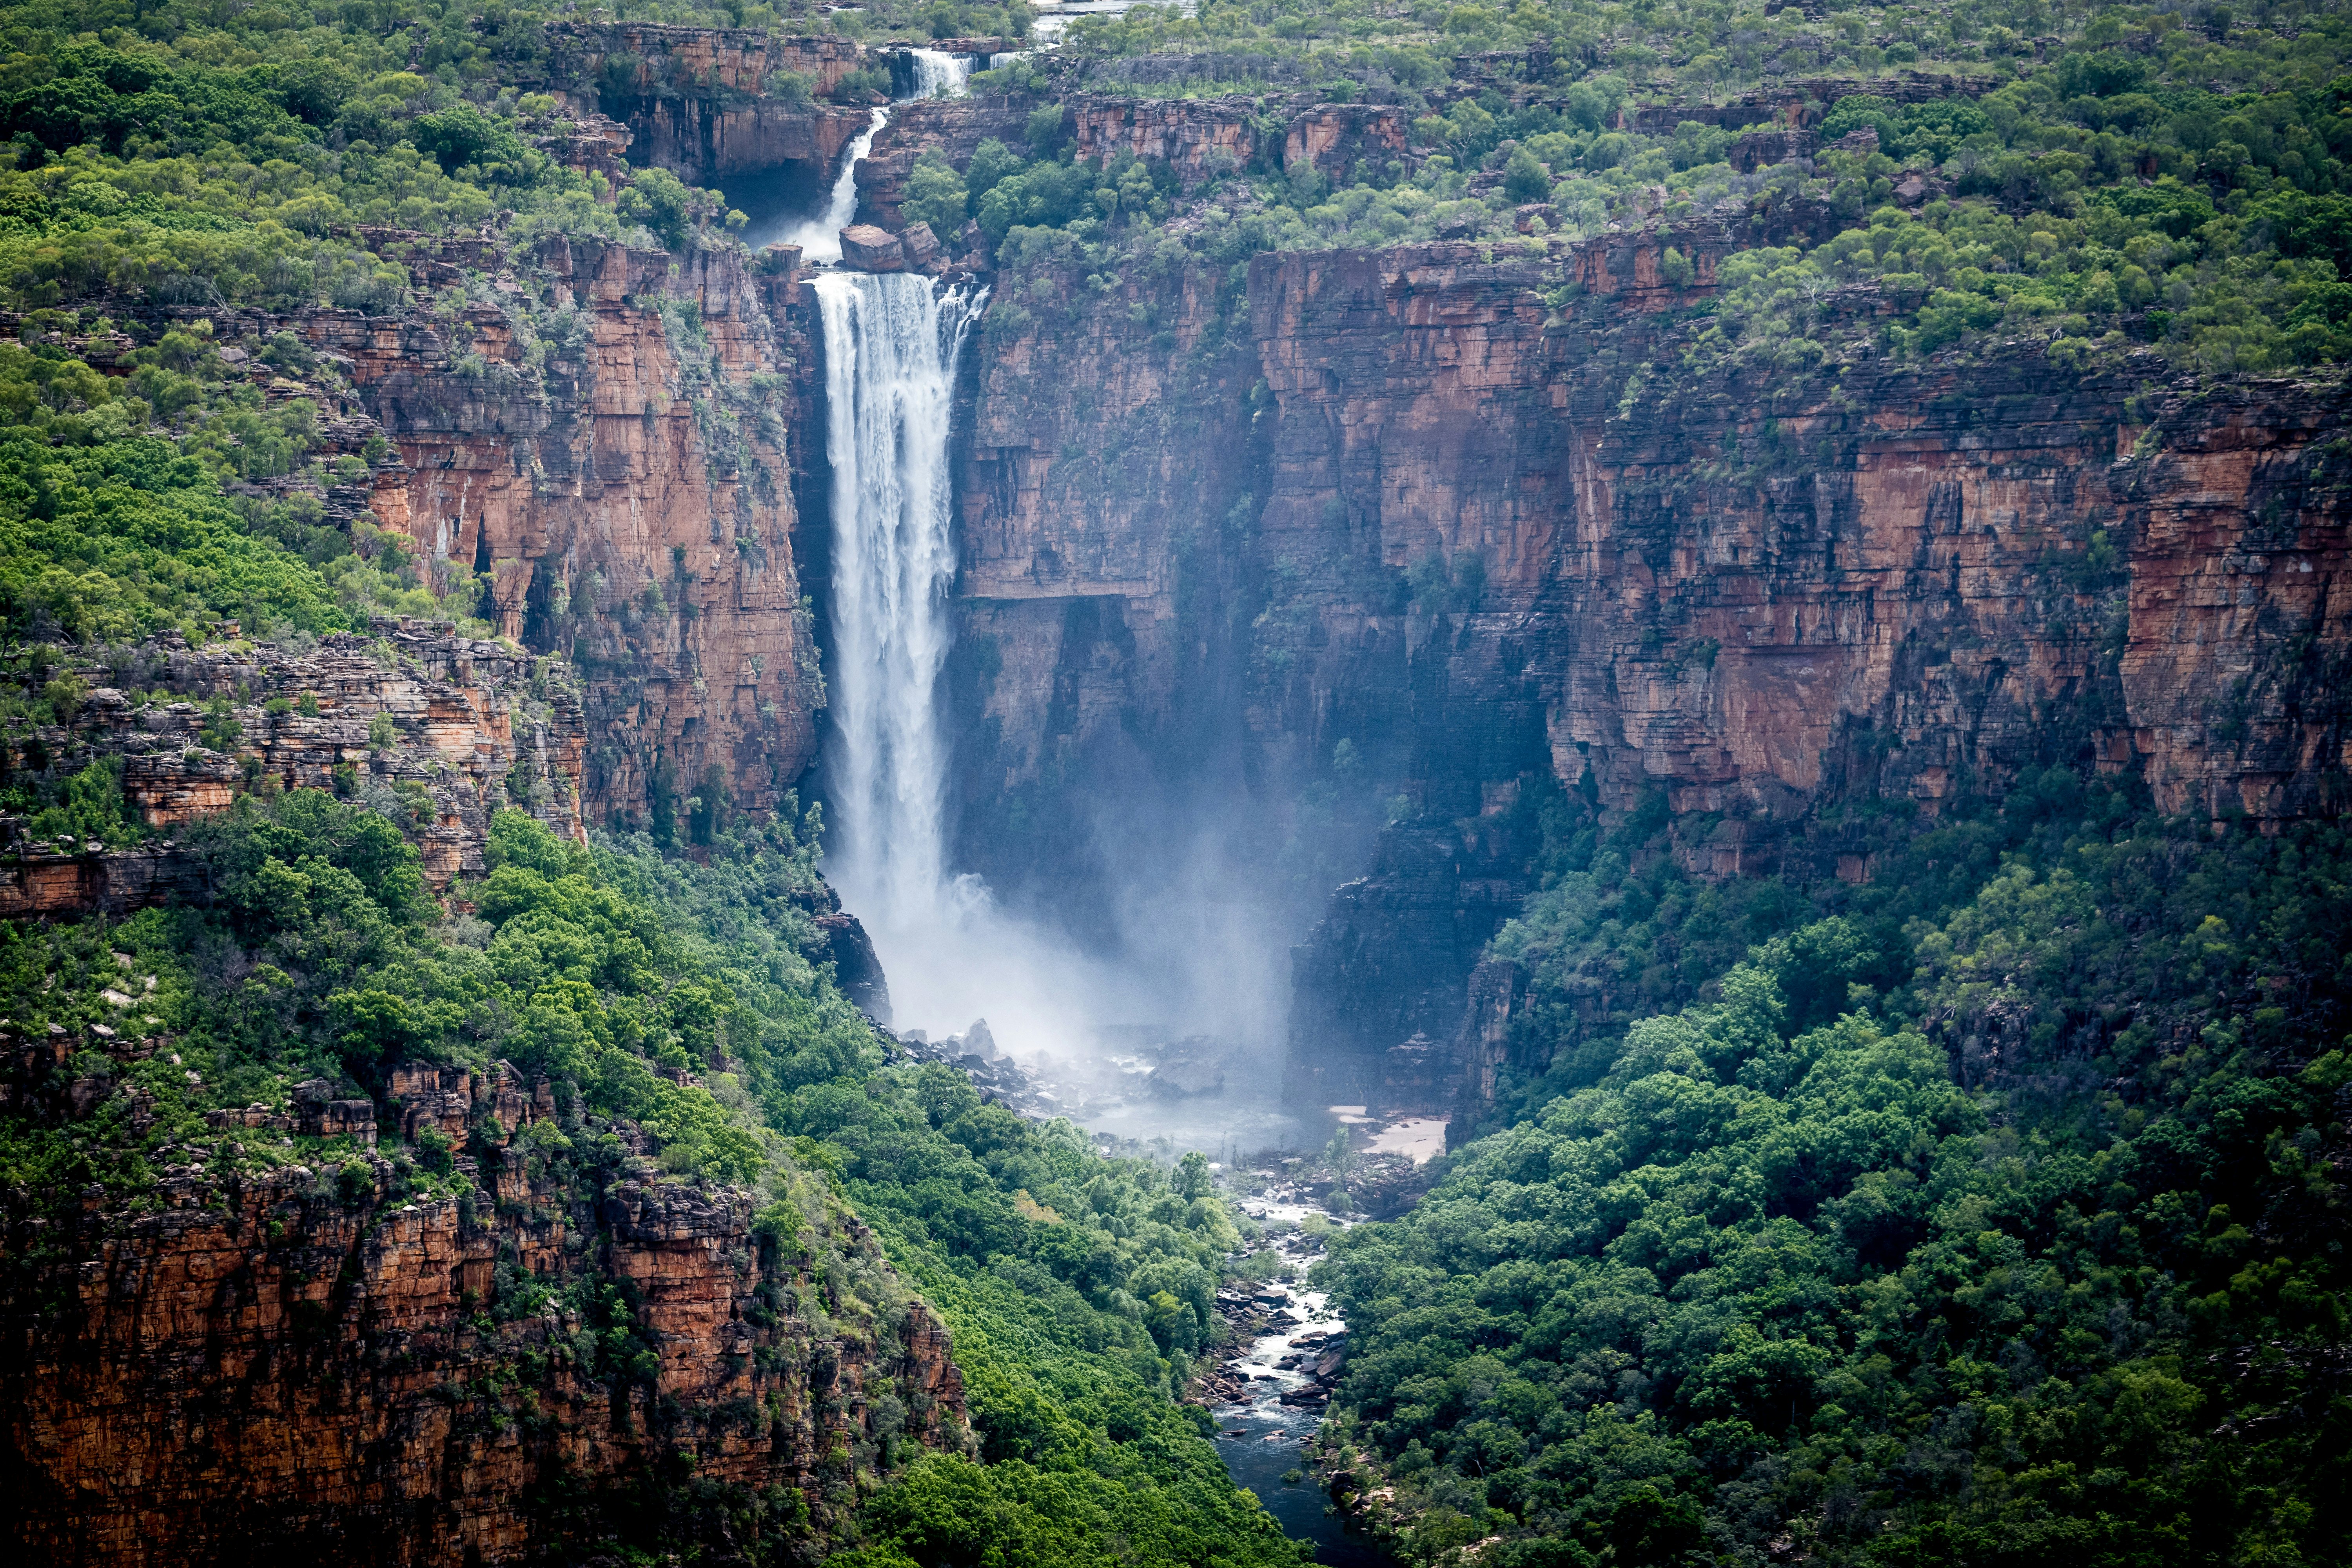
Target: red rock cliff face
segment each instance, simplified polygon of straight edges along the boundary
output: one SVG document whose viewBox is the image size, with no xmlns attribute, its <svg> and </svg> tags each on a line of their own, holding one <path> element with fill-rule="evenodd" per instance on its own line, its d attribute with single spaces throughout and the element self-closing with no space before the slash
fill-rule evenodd
<svg viewBox="0 0 2352 1568">
<path fill-rule="evenodd" d="M 2052 761 L 2138 772 L 2166 809 L 2288 816 L 2341 810 L 2352 765 L 2341 679 L 2352 635 L 2340 593 L 2348 516 L 2326 441 L 2347 414 L 2342 384 L 2242 385 L 2126 417 L 2125 384 L 2060 374 L 2032 349 L 1962 368 L 1863 360 L 1801 397 L 1730 374 L 1670 383 L 1647 361 L 1672 353 L 1648 312 L 1701 297 L 1730 236 L 1686 231 L 1541 249 L 1452 246 L 1258 258 L 1250 268 L 1246 349 L 1192 393 L 1160 382 L 1116 323 L 1012 334 L 983 350 L 962 544 L 968 626 L 1002 624 L 1013 599 L 1031 632 L 1018 674 L 1009 648 L 985 690 L 990 733 L 1023 741 L 990 753 L 983 790 L 1027 786 L 1133 715 L 1181 709 L 1183 679 L 1220 680 L 1243 696 L 1256 777 L 1317 778 L 1345 739 L 1419 812 L 1301 955 L 1295 1059 L 1337 1066 L 1300 1093 L 1376 1099 L 1391 1047 L 1450 1038 L 1477 949 L 1522 892 L 1521 787 L 1534 774 L 1591 783 L 1611 814 L 1657 792 L 1713 825 L 1679 852 L 1709 876 L 1769 870 L 1800 854 L 1818 874 L 1869 875 L 1807 826 L 1826 804 L 1868 794 L 1938 805 Z M 1139 630 L 1131 655 L 1072 663 L 1054 644 L 1049 601 L 1089 601 L 1088 625 L 1157 626 L 1189 546 L 1226 497 L 1247 494 L 1255 510 L 1239 570 L 1261 584 L 1253 621 L 1194 674 Z M 1083 459 L 1054 446 L 1066 416 L 1117 432 L 1102 483 L 1056 482 Z M 1209 328 L 1204 297 L 1188 293 L 1161 330 L 1195 343 Z M 1658 260 L 1669 237 L 1698 264 L 1689 289 L 1667 282 Z M 1562 319 L 1540 297 L 1572 277 L 1584 292 Z M 1255 405 L 1226 391 L 1254 373 L 1265 380 Z"/>
<path fill-rule="evenodd" d="M 782 281 L 761 276 L 739 252 L 668 254 L 557 240 L 527 258 L 469 257 L 476 302 L 452 321 L 322 312 L 306 322 L 312 341 L 349 358 L 362 401 L 405 461 L 377 475 L 371 509 L 454 581 L 486 574 L 485 610 L 525 645 L 574 655 L 583 679 L 588 731 L 583 806 L 593 817 L 642 819 L 697 790 L 715 765 L 739 805 L 772 807 L 813 756 L 820 687 L 793 548 L 793 468 L 802 437 L 789 426 L 789 374 L 797 351 L 772 311 Z"/>
<path fill-rule="evenodd" d="M 711 184 L 729 175 L 800 163 L 828 168 L 867 122 L 866 110 L 777 97 L 771 89 L 779 72 L 798 77 L 808 94 L 827 95 L 846 76 L 873 63 L 856 41 L 828 36 L 773 36 L 761 29 L 709 29 L 651 24 L 556 24 L 547 29 L 546 82 L 582 110 L 600 110 L 628 126 L 635 138 L 632 152 L 637 163 L 667 168 L 698 184 Z"/>
<path fill-rule="evenodd" d="M 1242 697 L 1229 675 L 1235 584 L 1234 514 L 1250 482 L 1250 394 L 1257 371 L 1241 327 L 1244 301 L 1213 266 L 1132 281 L 1109 307 L 1069 311 L 1057 280 L 1001 285 L 991 310 L 1030 313 L 1038 325 L 973 347 L 975 399 L 958 478 L 959 637 L 949 673 L 958 722 L 963 860 L 1008 886 L 1034 876 L 1071 889 L 1103 873 L 1085 826 L 1110 798 L 1126 813 L 1141 807 L 1138 787 L 1181 779 L 1157 760 L 1181 756 L 1189 768 L 1234 751 Z"/>
<path fill-rule="evenodd" d="M 12 1535 L 35 1559 L 123 1565 L 320 1558 L 383 1563 L 501 1563 L 556 1550 L 604 1494 L 669 1473 L 801 1493 L 823 1523 L 837 1487 L 890 1431 L 951 1447 L 967 1442 L 962 1389 L 938 1319 L 916 1301 L 862 1321 L 812 1275 L 799 1242 L 754 1235 L 750 1194 L 656 1179 L 643 1160 L 591 1183 L 558 1178 L 514 1131 L 554 1112 L 548 1087 L 451 1073 L 455 1085 L 403 1083 L 459 1129 L 477 1109 L 498 1116 L 462 1158 L 487 1190 L 474 1202 L 391 1197 L 392 1165 L 367 1151 L 241 1178 L 171 1166 L 142 1214 L 104 1210 L 94 1190 L 82 1215 L 7 1238 L 15 1285 L 7 1385 Z M 803 1237 L 877 1268 L 871 1235 L 838 1213 Z M 596 1315 L 594 1289 L 614 1286 L 636 1304 L 625 1346 Z M 543 1305 L 522 1316 L 488 1310 L 495 1279 L 505 1302 L 536 1288 Z"/>
</svg>

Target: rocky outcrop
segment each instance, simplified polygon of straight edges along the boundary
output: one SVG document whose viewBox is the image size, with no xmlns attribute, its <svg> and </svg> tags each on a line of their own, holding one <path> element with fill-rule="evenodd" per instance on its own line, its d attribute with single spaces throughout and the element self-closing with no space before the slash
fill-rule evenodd
<svg viewBox="0 0 2352 1568">
<path fill-rule="evenodd" d="M 477 300 L 449 319 L 316 312 L 302 323 L 312 341 L 347 360 L 361 401 L 404 459 L 376 473 L 371 508 L 384 525 L 407 536 L 446 584 L 480 576 L 482 610 L 530 648 L 570 653 L 582 673 L 591 744 L 584 759 L 584 807 L 599 820 L 657 821 L 717 774 L 736 805 L 772 809 L 812 757 L 821 688 L 794 549 L 793 404 L 786 374 L 802 354 L 778 319 L 785 279 L 761 272 L 740 251 L 646 252 L 604 243 L 551 241 L 526 257 L 467 257 Z"/>
<path fill-rule="evenodd" d="M 34 1559 L 130 1565 L 274 1558 L 439 1564 L 524 1561 L 597 1536 L 606 1507 L 643 1508 L 686 1476 L 741 1487 L 767 1507 L 737 1517 L 738 1546 L 797 1562 L 834 1515 L 834 1494 L 889 1432 L 950 1447 L 967 1443 L 962 1388 L 938 1319 L 917 1300 L 873 1315 L 834 1298 L 809 1259 L 830 1251 L 878 1262 L 871 1235 L 837 1209 L 798 1238 L 754 1231 L 751 1194 L 663 1179 L 642 1159 L 601 1174 L 571 1173 L 525 1126 L 553 1130 L 554 1098 L 503 1071 L 430 1090 L 436 1107 L 471 1101 L 474 1139 L 452 1170 L 478 1189 L 456 1197 L 409 1190 L 417 1168 L 361 1147 L 295 1149 L 275 1163 L 200 1143 L 158 1152 L 162 1173 L 141 1205 L 116 1205 L 99 1188 L 47 1222 L 18 1217 L 9 1234 L 8 1536 Z"/>
<path fill-rule="evenodd" d="M 1078 94 L 1070 100 L 1066 118 L 1078 159 L 1099 163 L 1121 153 L 1168 164 L 1188 187 L 1215 174 L 1229 174 L 1250 165 L 1259 152 L 1259 136 L 1252 101 L 1244 98 L 1197 99 L 1141 99 Z"/>
<path fill-rule="evenodd" d="M 1318 105 L 1292 121 L 1284 142 L 1282 163 L 1286 171 L 1307 164 L 1334 183 L 1351 184 L 1360 174 L 1370 183 L 1387 177 L 1389 164 L 1407 157 L 1408 119 L 1401 108 L 1373 105 Z"/>
<path fill-rule="evenodd" d="M 1652 104 L 1629 106 L 1619 115 L 1619 126 L 1652 135 L 1671 135 L 1678 125 L 1687 122 L 1733 129 L 1769 123 L 1801 131 L 1818 126 L 1839 100 L 1850 96 L 1867 96 L 1904 104 L 1981 96 L 2000 85 L 1998 77 L 1907 70 L 1879 78 L 1823 78 L 1794 79 L 1760 89 L 1722 104 Z"/>
<path fill-rule="evenodd" d="M 866 49 L 856 40 L 834 35 L 779 35 L 763 28 L 711 28 L 643 22 L 583 23 L 559 21 L 546 25 L 546 79 L 572 90 L 607 89 L 644 97 L 667 88 L 747 96 L 767 95 L 777 72 L 801 77 L 811 93 L 827 93 L 865 64 Z"/>
<path fill-rule="evenodd" d="M 703 28 L 645 23 L 557 23 L 548 25 L 543 81 L 580 113 L 598 111 L 625 125 L 634 139 L 632 156 L 638 164 L 663 167 L 698 185 L 713 185 L 728 176 L 799 164 L 817 173 L 830 168 L 868 120 L 864 107 L 814 101 L 835 91 L 844 78 L 872 63 L 863 45 L 836 36 L 774 36 L 761 29 Z"/>
<path fill-rule="evenodd" d="M 334 633 L 312 647 L 218 641 L 195 649 L 177 632 L 126 654 L 125 672 L 93 667 L 89 680 L 132 680 L 137 700 L 110 684 L 94 685 L 66 723 L 16 736 L 6 753 L 9 769 L 75 773 L 97 758 L 121 758 L 126 803 L 145 829 L 168 833 L 225 809 L 246 790 L 313 788 L 369 801 L 411 826 L 428 881 L 444 889 L 458 876 L 483 874 L 489 818 L 500 806 L 520 805 L 571 838 L 584 838 L 580 796 L 586 738 L 579 694 L 565 667 L 497 642 L 458 636 L 449 624 L 382 619 L 372 636 Z M 0 818 L 0 917 L 117 913 L 202 892 L 201 870 L 172 842 L 141 846 L 30 841 L 22 818 Z"/>
<path fill-rule="evenodd" d="M 906 182 L 917 159 L 927 153 L 936 153 L 961 169 L 968 166 L 981 142 L 993 138 L 1024 157 L 1032 152 L 1025 139 L 1026 119 L 1034 105 L 1026 99 L 977 95 L 958 99 L 920 100 L 894 105 L 889 119 L 855 170 L 860 219 L 895 231 L 905 224 L 901 210 Z"/>
<path fill-rule="evenodd" d="M 839 235 L 843 265 L 854 268 L 872 272 L 893 272 L 906 270 L 908 262 L 898 237 L 881 228 L 870 225 L 854 224 L 841 230 Z"/>
</svg>

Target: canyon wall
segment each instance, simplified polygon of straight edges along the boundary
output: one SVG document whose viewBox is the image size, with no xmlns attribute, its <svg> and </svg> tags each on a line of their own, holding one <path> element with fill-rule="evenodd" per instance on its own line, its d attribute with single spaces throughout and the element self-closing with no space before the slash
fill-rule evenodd
<svg viewBox="0 0 2352 1568">
<path fill-rule="evenodd" d="M 94 666 L 73 672 L 89 689 L 68 721 L 15 733 L 5 744 L 5 770 L 79 772 L 99 758 L 120 759 L 127 805 L 142 827 L 166 836 L 148 845 L 29 839 L 23 818 L 0 817 L 0 917 L 112 914 L 205 892 L 203 865 L 172 837 L 177 828 L 228 808 L 237 794 L 255 789 L 320 789 L 369 801 L 410 826 L 427 880 L 444 889 L 459 875 L 482 876 L 490 816 L 509 805 L 528 810 L 566 837 L 584 841 L 581 798 L 586 733 L 580 695 L 566 668 L 499 643 L 457 636 L 449 624 L 382 618 L 371 636 L 334 633 L 312 647 L 222 639 L 194 649 L 176 632 L 122 654 L 123 667 Z"/>
<path fill-rule="evenodd" d="M 712 185 L 727 176 L 790 163 L 828 169 L 869 120 L 866 109 L 810 100 L 834 92 L 845 77 L 868 67 L 867 50 L 856 40 L 831 36 L 774 36 L 762 29 L 712 29 L 646 23 L 559 23 L 547 27 L 548 49 L 533 81 L 559 92 L 578 111 L 598 110 L 626 125 L 635 137 L 632 153 L 638 164 L 664 167 L 698 185 Z M 798 79 L 800 93 L 779 94 L 780 76 Z"/>
<path fill-rule="evenodd" d="M 360 405 L 396 445 L 401 461 L 375 471 L 370 510 L 453 582 L 482 576 L 481 612 L 529 647 L 568 654 L 583 679 L 585 808 L 598 820 L 659 820 L 717 774 L 737 805 L 773 808 L 813 757 L 822 689 L 795 553 L 794 466 L 801 460 L 790 376 L 808 351 L 780 321 L 790 285 L 737 251 L 648 252 L 596 241 L 548 240 L 523 256 L 484 247 L 457 257 L 417 239 L 385 247 L 422 274 L 436 264 L 465 281 L 470 301 L 452 316 L 316 311 L 300 323 L 309 339 L 346 365 Z"/>
<path fill-rule="evenodd" d="M 1440 1107 L 1490 1089 L 1514 982 L 1486 975 L 1475 1007 L 1465 988 L 1480 947 L 1527 890 L 1534 788 L 1580 787 L 1615 821 L 1655 795 L 1678 813 L 1675 852 L 1697 874 L 1868 878 L 1873 867 L 1822 819 L 1842 802 L 1890 799 L 1925 814 L 2052 763 L 2137 773 L 2162 810 L 2275 818 L 2342 810 L 2352 759 L 2343 681 L 2352 626 L 2335 587 L 2352 521 L 2329 443 L 2348 412 L 2341 378 L 2244 384 L 2131 402 L 2138 376 L 2064 374 L 2028 343 L 1961 363 L 1893 363 L 1866 347 L 1874 295 L 1844 300 L 1838 371 L 1793 386 L 1731 366 L 1699 376 L 1672 371 L 1671 310 L 1703 298 L 1732 234 L 1688 226 L 1572 246 L 1448 246 L 1256 258 L 1248 271 L 1246 334 L 1209 291 L 1129 286 L 1072 328 L 1046 315 L 984 350 L 964 486 L 962 624 L 990 646 L 968 698 L 985 737 L 963 781 L 976 823 L 1005 798 L 1063 792 L 1077 758 L 1141 745 L 1166 769 L 1186 765 L 1167 716 L 1210 691 L 1237 694 L 1247 776 L 1391 797 L 1369 875 L 1342 887 L 1297 959 L 1291 1089 L 1300 1100 Z M 1177 632 L 1186 583 L 1224 609 L 1208 636 Z M 1102 431 L 1103 479 L 1078 483 L 1087 453 L 1062 420 Z M 1697 263 L 1682 289 L 1659 266 L 1669 241 Z M 1154 369 L 1156 351 L 1197 368 L 1188 389 Z M 1242 498 L 1237 545 L 1203 548 Z M 1158 330 L 1121 321 L 1129 305 L 1158 303 Z M 1573 280 L 1573 303 L 1552 312 L 1543 296 Z"/>
<path fill-rule="evenodd" d="M 754 1232 L 751 1194 L 656 1178 L 652 1162 L 628 1155 L 608 1172 L 571 1173 L 549 1167 L 558 1106 L 547 1083 L 426 1067 L 396 1071 L 386 1105 L 321 1103 L 298 1087 L 287 1133 L 361 1132 L 349 1152 L 325 1150 L 264 1169 L 205 1168 L 205 1149 L 158 1150 L 159 1176 L 135 1205 L 94 1186 L 65 1217 L 14 1226 L 4 1433 L 11 1475 L 0 1528 L 39 1560 L 120 1565 L 261 1560 L 459 1564 L 556 1554 L 605 1507 L 659 1514 L 663 1490 L 692 1478 L 740 1485 L 769 1501 L 731 1526 L 737 1548 L 799 1562 L 891 1434 L 956 1447 L 968 1442 L 962 1387 L 936 1315 L 911 1300 L 867 1317 L 835 1298 L 814 1260 L 831 1251 L 881 1268 L 871 1233 L 836 1209 L 795 1237 Z M 417 1194 L 374 1146 L 379 1115 L 413 1131 L 422 1120 L 441 1129 L 478 1197 Z"/>
</svg>

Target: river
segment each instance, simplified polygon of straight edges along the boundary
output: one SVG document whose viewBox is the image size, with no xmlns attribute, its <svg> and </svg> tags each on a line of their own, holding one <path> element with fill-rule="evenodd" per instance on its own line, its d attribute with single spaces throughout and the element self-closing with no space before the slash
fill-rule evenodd
<svg viewBox="0 0 2352 1568">
<path fill-rule="evenodd" d="M 1213 1406 L 1219 1428 L 1217 1447 L 1234 1481 L 1255 1495 L 1292 1539 L 1314 1543 L 1317 1561 L 1329 1568 L 1377 1568 L 1390 1560 L 1363 1537 L 1349 1533 L 1306 1468 L 1305 1443 L 1321 1423 L 1320 1409 L 1281 1404 L 1281 1395 L 1308 1387 L 1314 1381 L 1307 1369 L 1319 1355 L 1344 1343 L 1347 1327 L 1324 1293 L 1295 1284 L 1270 1283 L 1258 1288 L 1260 1299 L 1278 1295 L 1283 1300 L 1273 1315 L 1299 1321 L 1272 1323 L 1223 1364 L 1230 1373 L 1248 1377 L 1246 1400 Z M 1276 1248 L 1295 1274 L 1303 1275 L 1318 1252 L 1297 1227 L 1311 1215 L 1341 1225 L 1316 1205 L 1270 1199 L 1237 1198 L 1234 1205 L 1262 1224 L 1285 1223 L 1291 1228 L 1276 1238 Z M 1297 1482 L 1283 1479 L 1294 1470 L 1303 1474 Z"/>
</svg>

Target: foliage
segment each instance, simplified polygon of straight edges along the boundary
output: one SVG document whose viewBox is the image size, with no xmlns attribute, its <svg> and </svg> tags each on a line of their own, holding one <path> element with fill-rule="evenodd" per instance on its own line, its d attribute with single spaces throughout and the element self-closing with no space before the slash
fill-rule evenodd
<svg viewBox="0 0 2352 1568">
<path fill-rule="evenodd" d="M 1975 852 L 1947 842 L 1917 863 L 1990 871 L 1938 910 L 1936 886 L 1864 916 L 1804 923 L 1750 948 L 1687 1007 L 1636 1019 L 1586 1082 L 1465 1151 L 1410 1218 L 1336 1237 L 1323 1273 L 1357 1330 L 1345 1404 L 1406 1500 L 1407 1543 L 1424 1558 L 1461 1531 L 1525 1532 L 1626 1563 L 1760 1551 L 1793 1531 L 1822 1562 L 2131 1562 L 2157 1540 L 2176 1558 L 2339 1557 L 2348 1502 L 2331 1369 L 2348 1327 L 2340 1160 L 2351 993 L 2337 938 L 2352 916 L 2352 847 L 2336 826 L 2203 837 L 2030 779 L 2011 832 L 1980 823 Z M 1627 927 L 1586 922 L 1585 962 L 1616 953 Z"/>
<path fill-rule="evenodd" d="M 2176 366 L 2214 374 L 2338 362 L 2352 349 L 2345 117 L 2352 33 L 2326 7 L 2274 5 L 2249 22 L 2114 9 L 2020 13 L 2008 4 L 1961 4 L 1919 14 L 1750 12 L 1696 4 L 1629 7 L 1428 5 L 1375 22 L 1341 5 L 1206 5 L 1194 19 L 1157 9 L 1078 20 L 1066 34 L 1089 89 L 1212 93 L 1280 80 L 1308 81 L 1327 100 L 1381 93 L 1412 115 L 1412 156 L 1344 169 L 1335 180 L 1263 153 L 1252 168 L 1213 168 L 1184 242 L 1223 261 L 1266 251 L 1469 237 L 1515 245 L 1513 207 L 1536 202 L 1535 232 L 1586 235 L 1651 214 L 1763 225 L 1777 213 L 1800 237 L 1726 259 L 1715 319 L 1688 330 L 1688 358 L 1699 369 L 1732 353 L 1788 374 L 1861 353 L 1927 353 L 1976 341 L 2031 337 L 2062 367 L 2077 368 L 2150 345 Z M 1851 81 L 1815 129 L 1824 151 L 1812 161 L 1734 170 L 1738 118 L 1662 118 L 1811 74 Z M 1002 239 L 1016 226 L 1052 226 L 1080 244 L 1082 268 L 1097 271 L 1145 244 L 1070 178 L 1045 175 L 1008 192 L 992 220 L 974 188 L 974 214 L 1016 268 L 1050 252 L 1032 239 L 1005 253 Z M 1873 288 L 1895 307 L 1886 321 L 1842 289 Z M 1894 184 L 1908 170 L 1929 189 L 1896 206 Z M 1633 123 L 1619 123 L 1626 106 L 1660 106 Z M 1883 89 L 1900 70 L 1927 76 Z"/>
<path fill-rule="evenodd" d="M 930 1554 L 934 1539 L 1024 1562 L 1296 1563 L 1299 1553 L 1223 1469 L 1172 1394 L 1213 1332 L 1213 1286 L 1221 1258 L 1241 1241 L 1198 1162 L 1171 1173 L 1146 1162 L 1103 1160 L 1066 1121 L 1041 1127 L 981 1100 L 967 1078 L 943 1067 L 887 1063 L 882 1041 L 833 986 L 819 926 L 814 838 L 788 818 L 714 832 L 706 865 L 666 858 L 643 837 L 572 845 L 513 808 L 493 819 L 487 876 L 462 890 L 477 915 L 446 919 L 424 882 L 417 847 L 393 819 L 315 791 L 251 798 L 193 832 L 212 901 L 121 921 L 0 928 L 0 1005 L 22 1029 L 128 1024 L 133 1008 L 175 1036 L 171 1058 L 90 1058 L 78 1068 L 152 1096 L 152 1128 L 133 1131 L 121 1096 L 104 1097 L 90 1120 L 50 1126 L 15 1109 L 0 1121 L 0 1174 L 60 1200 L 96 1181 L 123 1204 L 149 1203 L 160 1150 L 202 1138 L 215 1170 L 335 1160 L 335 1149 L 280 1147 L 275 1135 L 207 1132 L 201 1115 L 216 1107 L 285 1106 L 294 1083 L 323 1076 L 346 1094 L 382 1093 L 399 1063 L 511 1064 L 554 1079 L 561 1119 L 534 1132 L 533 1155 L 589 1195 L 617 1175 L 634 1127 L 672 1179 L 756 1185 L 776 1198 L 832 1187 L 877 1229 L 896 1265 L 946 1316 L 970 1391 L 979 1455 L 924 1457 L 887 1420 L 874 1465 L 898 1479 L 874 1495 L 854 1526 L 870 1543 L 851 1561 Z M 583 1298 L 598 1341 L 592 1365 L 627 1381 L 653 1363 L 629 1301 Z M 467 1192 L 465 1177 L 427 1141 L 393 1149 L 397 1191 Z M 835 1311 L 898 1310 L 905 1286 L 852 1271 L 827 1286 Z M 483 1304 L 491 1312 L 533 1312 L 546 1288 L 518 1278 Z M 128 975 L 157 978 L 126 1003 L 108 994 Z M 699 1527 L 674 1510 L 672 1542 Z"/>
<path fill-rule="evenodd" d="M 902 209 L 909 222 L 927 223 L 937 236 L 951 237 L 961 229 L 967 215 L 968 191 L 965 180 L 944 157 L 936 153 L 926 153 L 917 161 L 908 176 Z"/>
</svg>

